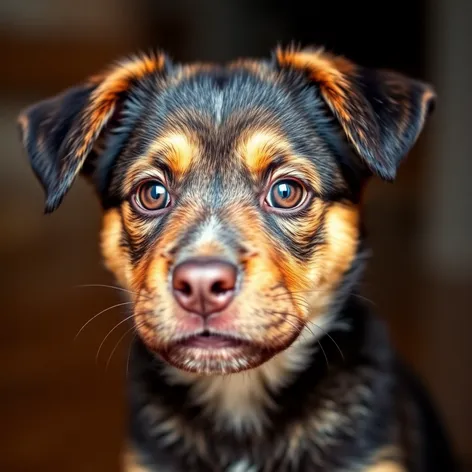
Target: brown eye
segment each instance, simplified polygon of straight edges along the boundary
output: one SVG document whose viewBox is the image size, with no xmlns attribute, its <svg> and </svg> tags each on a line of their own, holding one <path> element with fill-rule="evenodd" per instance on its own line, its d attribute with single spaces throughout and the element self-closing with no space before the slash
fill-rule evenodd
<svg viewBox="0 0 472 472">
<path fill-rule="evenodd" d="M 302 184 L 293 179 L 283 179 L 285 180 L 280 180 L 274 183 L 268 193 L 267 200 L 268 205 L 274 208 L 281 209 L 292 209 L 300 205 L 305 200 L 306 191 Z"/>
<path fill-rule="evenodd" d="M 169 193 L 164 185 L 157 181 L 147 181 L 138 188 L 135 199 L 137 204 L 143 210 L 152 212 L 166 208 L 170 203 Z"/>
</svg>

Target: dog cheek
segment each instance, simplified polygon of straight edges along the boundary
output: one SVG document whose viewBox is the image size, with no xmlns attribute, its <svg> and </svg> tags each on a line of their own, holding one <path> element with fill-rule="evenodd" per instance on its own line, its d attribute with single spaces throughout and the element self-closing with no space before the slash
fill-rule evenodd
<svg viewBox="0 0 472 472">
<path fill-rule="evenodd" d="M 279 265 L 283 274 L 286 286 L 291 293 L 303 295 L 303 299 L 313 288 L 313 281 L 312 268 L 316 266 L 318 260 L 317 256 L 323 244 L 324 239 L 322 235 L 324 227 L 326 208 L 326 204 L 320 201 L 315 201 L 311 206 L 308 214 L 298 220 L 292 221 L 291 219 L 281 222 L 285 234 L 289 235 L 294 248 L 299 252 L 295 255 L 296 250 L 287 250 L 279 252 L 276 256 L 279 260 Z"/>
<path fill-rule="evenodd" d="M 239 323 L 255 341 L 259 342 L 269 349 L 278 349 L 289 344 L 301 328 L 302 316 L 302 310 L 292 298 L 286 287 L 285 275 L 281 273 L 283 269 L 266 243 L 265 250 L 261 250 L 257 256 L 248 261 L 246 268 L 246 282 L 239 297 L 240 306 L 238 319 Z"/>
<path fill-rule="evenodd" d="M 117 209 L 113 209 L 106 212 L 103 217 L 101 234 L 100 236 L 101 250 L 106 268 L 113 274 L 120 285 L 130 290 L 132 277 L 129 255 L 121 243 L 123 235 L 123 229 L 120 214 Z"/>
<path fill-rule="evenodd" d="M 326 212 L 323 230 L 325 237 L 325 245 L 314 255 L 309 272 L 313 291 L 311 295 L 307 300 L 310 307 L 310 314 L 312 318 L 318 317 L 328 311 L 345 274 L 353 263 L 357 252 L 360 234 L 359 225 L 360 213 L 357 205 L 344 203 L 333 203 Z"/>
</svg>

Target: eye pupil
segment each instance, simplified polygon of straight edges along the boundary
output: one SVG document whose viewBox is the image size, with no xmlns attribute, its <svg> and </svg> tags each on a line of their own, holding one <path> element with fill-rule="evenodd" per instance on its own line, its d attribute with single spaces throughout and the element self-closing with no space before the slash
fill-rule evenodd
<svg viewBox="0 0 472 472">
<path fill-rule="evenodd" d="M 151 187 L 150 194 L 151 197 L 156 200 L 160 198 L 164 195 L 166 191 L 164 187 L 158 184 L 156 184 Z"/>
<path fill-rule="evenodd" d="M 291 193 L 291 189 L 289 185 L 285 183 L 283 183 L 278 185 L 278 191 L 280 198 L 285 199 L 289 198 L 292 192 Z"/>
</svg>

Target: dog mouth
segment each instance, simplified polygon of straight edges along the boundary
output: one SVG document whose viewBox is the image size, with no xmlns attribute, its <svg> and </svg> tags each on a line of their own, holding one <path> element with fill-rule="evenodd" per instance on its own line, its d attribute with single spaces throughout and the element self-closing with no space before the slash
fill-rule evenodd
<svg viewBox="0 0 472 472">
<path fill-rule="evenodd" d="M 270 357 L 270 352 L 253 342 L 235 334 L 205 330 L 186 335 L 174 340 L 164 349 L 157 352 L 161 357 L 171 365 L 182 370 L 199 374 L 220 375 L 238 372 L 249 369 L 261 364 Z"/>
<path fill-rule="evenodd" d="M 190 336 L 184 338 L 179 340 L 174 343 L 174 347 L 192 348 L 208 350 L 214 350 L 238 348 L 248 344 L 248 342 L 235 337 L 223 334 L 210 332 L 211 331 L 203 331 L 203 332 Z"/>
<path fill-rule="evenodd" d="M 181 334 L 163 347 L 149 347 L 170 365 L 184 371 L 207 375 L 224 375 L 239 372 L 259 366 L 280 351 L 281 347 L 268 346 L 252 340 L 238 333 L 232 333 L 211 330 L 198 330 L 192 333 Z"/>
</svg>

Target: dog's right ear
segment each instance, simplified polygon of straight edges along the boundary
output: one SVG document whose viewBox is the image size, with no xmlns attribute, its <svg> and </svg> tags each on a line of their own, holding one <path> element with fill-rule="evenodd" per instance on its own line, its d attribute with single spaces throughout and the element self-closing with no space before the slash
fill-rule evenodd
<svg viewBox="0 0 472 472">
<path fill-rule="evenodd" d="M 132 88 L 138 85 L 140 81 L 153 74 L 157 75 L 163 70 L 166 58 L 162 53 L 134 58 L 119 63 L 108 71 L 92 78 L 84 84 L 71 88 L 56 96 L 37 103 L 22 111 L 18 119 L 22 143 L 26 150 L 32 167 L 46 194 L 45 213 L 52 212 L 58 207 L 89 156 L 97 140 L 104 132 L 107 125 L 113 122 L 113 118 L 126 104 L 127 97 Z M 133 103 L 134 108 L 141 105 Z"/>
</svg>

